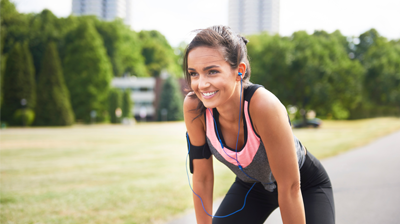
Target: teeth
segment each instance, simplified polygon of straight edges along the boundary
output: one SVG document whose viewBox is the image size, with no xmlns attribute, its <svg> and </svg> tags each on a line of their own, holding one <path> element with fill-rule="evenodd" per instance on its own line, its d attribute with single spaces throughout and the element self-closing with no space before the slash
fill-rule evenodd
<svg viewBox="0 0 400 224">
<path fill-rule="evenodd" d="M 215 92 L 202 93 L 204 96 L 209 96 L 213 95 L 218 91 L 213 91 Z"/>
</svg>

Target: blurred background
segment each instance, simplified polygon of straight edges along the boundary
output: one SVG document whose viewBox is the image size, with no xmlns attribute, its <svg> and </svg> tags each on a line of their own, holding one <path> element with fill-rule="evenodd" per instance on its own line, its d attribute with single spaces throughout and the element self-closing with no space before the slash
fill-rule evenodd
<svg viewBox="0 0 400 224">
<path fill-rule="evenodd" d="M 192 206 L 184 170 L 186 149 L 182 104 L 187 87 L 183 78 L 182 59 L 186 46 L 193 37 L 193 30 L 216 25 L 227 25 L 250 40 L 247 46 L 252 70 L 251 82 L 261 84 L 276 95 L 287 108 L 294 127 L 320 127 L 293 130 L 319 159 L 335 155 L 400 129 L 400 12 L 400 2 L 393 0 L 372 1 L 352 0 L 327 1 L 323 0 L 175 0 L 171 1 L 153 0 L 1 0 L 1 57 L 0 66 L 1 96 L 1 135 L 0 143 L 1 181 L 0 200 L 2 208 L 0 218 L 1 223 L 163 223 L 174 218 Z M 223 195 L 233 177 L 225 168 L 216 165 L 217 177 L 215 198 Z"/>
</svg>

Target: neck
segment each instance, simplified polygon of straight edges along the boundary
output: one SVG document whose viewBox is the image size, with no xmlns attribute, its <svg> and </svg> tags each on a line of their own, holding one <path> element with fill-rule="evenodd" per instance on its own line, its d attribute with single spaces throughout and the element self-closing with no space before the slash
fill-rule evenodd
<svg viewBox="0 0 400 224">
<path fill-rule="evenodd" d="M 232 96 L 227 102 L 220 106 L 216 108 L 218 111 L 220 120 L 222 119 L 230 123 L 234 123 L 238 122 L 239 118 L 241 115 L 240 120 L 243 121 L 242 117 L 244 105 L 243 89 L 241 92 L 241 87 L 239 82 L 239 85 L 236 85 L 236 88 L 233 95 Z M 240 97 L 241 93 L 243 95 Z M 239 110 L 239 106 L 240 108 L 240 113 Z"/>
</svg>

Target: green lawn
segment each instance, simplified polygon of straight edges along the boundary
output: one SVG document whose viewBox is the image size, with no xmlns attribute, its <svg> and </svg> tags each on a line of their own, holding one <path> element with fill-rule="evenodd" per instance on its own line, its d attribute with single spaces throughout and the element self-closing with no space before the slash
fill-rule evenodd
<svg viewBox="0 0 400 224">
<path fill-rule="evenodd" d="M 171 123 L 161 123 L 139 124 L 130 126 L 114 125 L 75 126 L 68 128 L 11 128 L 0 131 L 0 164 L 1 180 L 0 196 L 1 208 L 0 223 L 117 223 L 162 223 L 192 207 L 191 191 L 187 184 L 185 169 L 186 147 L 184 122 L 173 122 Z M 320 158 L 330 156 L 364 144 L 374 139 L 400 129 L 400 118 L 379 118 L 356 121 L 325 121 L 320 129 L 293 130 L 295 134 L 313 154 Z M 215 162 L 216 178 L 215 197 L 221 197 L 227 190 L 234 177 L 226 168 Z"/>
</svg>

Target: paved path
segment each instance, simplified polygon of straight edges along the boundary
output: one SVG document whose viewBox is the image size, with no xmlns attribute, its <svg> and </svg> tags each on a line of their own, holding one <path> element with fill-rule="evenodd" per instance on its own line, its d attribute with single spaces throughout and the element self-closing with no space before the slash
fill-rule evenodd
<svg viewBox="0 0 400 224">
<path fill-rule="evenodd" d="M 328 159 L 322 160 L 323 164 L 331 178 L 334 190 L 334 196 L 336 211 L 336 224 L 378 224 L 376 223 L 394 224 L 400 223 L 400 130 L 394 133 L 379 139 L 363 147 L 357 148 L 348 152 Z M 179 219 L 173 221 L 168 224 L 196 224 L 193 210 L 186 215 Z M 265 224 L 281 224 L 279 208 L 271 214 Z M 214 208 L 218 208 L 220 201 L 214 204 Z"/>
</svg>

